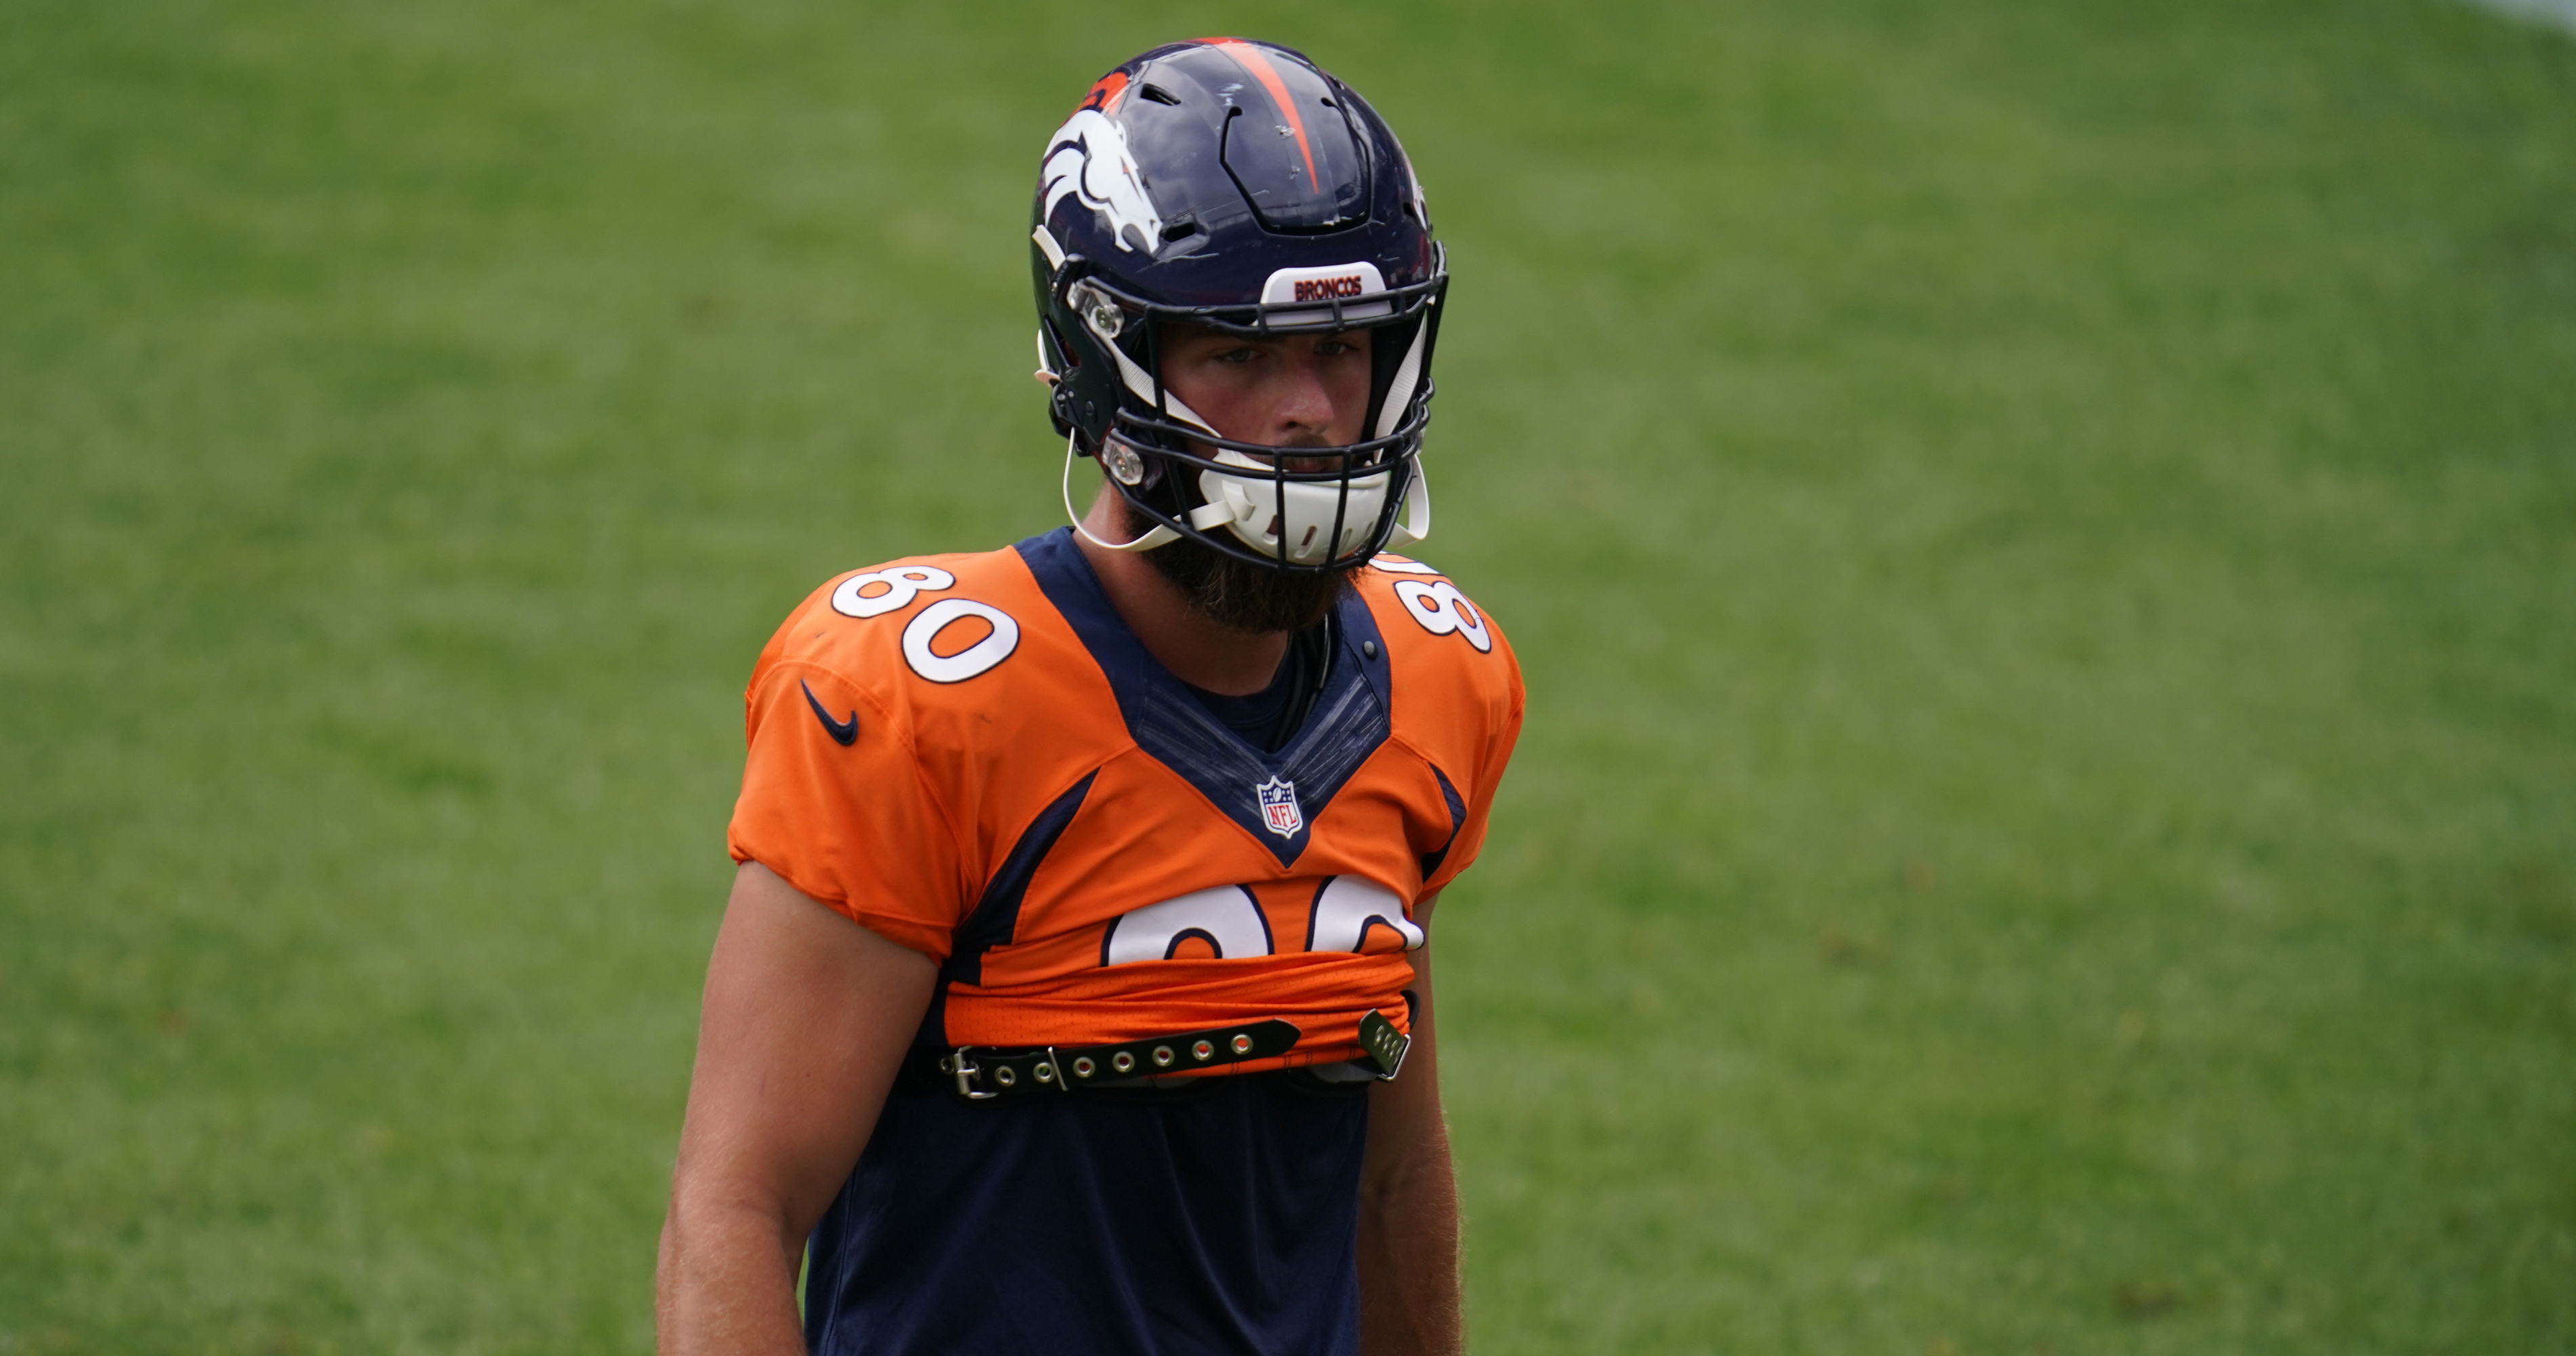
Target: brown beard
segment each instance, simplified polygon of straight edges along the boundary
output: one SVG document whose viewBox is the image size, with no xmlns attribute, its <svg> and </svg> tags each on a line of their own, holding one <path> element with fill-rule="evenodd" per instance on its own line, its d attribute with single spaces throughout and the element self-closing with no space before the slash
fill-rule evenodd
<svg viewBox="0 0 2576 1356">
<path fill-rule="evenodd" d="M 1351 574 L 1365 559 L 1329 573 L 1290 573 L 1238 560 L 1185 537 L 1142 553 L 1158 574 L 1180 591 L 1189 608 L 1226 629 L 1248 633 L 1297 632 L 1321 623 L 1352 586 Z M 1132 537 L 1155 525 L 1122 500 Z"/>
</svg>

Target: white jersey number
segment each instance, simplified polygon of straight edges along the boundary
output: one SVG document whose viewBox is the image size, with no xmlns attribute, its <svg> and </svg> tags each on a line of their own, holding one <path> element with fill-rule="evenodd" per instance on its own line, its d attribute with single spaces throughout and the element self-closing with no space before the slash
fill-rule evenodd
<svg viewBox="0 0 2576 1356">
<path fill-rule="evenodd" d="M 1210 888 L 1131 911 L 1112 921 L 1103 941 L 1102 964 L 1106 966 L 1172 958 L 1183 941 L 1194 937 L 1204 941 L 1219 959 L 1267 956 L 1274 953 L 1270 927 L 1256 897 L 1244 886 Z"/>
<path fill-rule="evenodd" d="M 1111 966 L 1173 958 L 1184 940 L 1199 938 L 1219 960 L 1277 955 L 1272 925 L 1258 897 L 1246 885 L 1211 887 L 1125 913 L 1110 922 L 1102 940 L 1101 965 Z M 1304 950 L 1309 953 L 1368 952 L 1373 929 L 1384 931 L 1404 950 L 1420 949 L 1425 940 L 1424 930 L 1410 919 L 1404 901 L 1392 891 L 1357 876 L 1328 878 L 1315 895 L 1308 917 Z"/>
<path fill-rule="evenodd" d="M 902 608 L 912 602 L 921 592 L 946 590 L 955 584 L 954 576 L 945 570 L 928 566 L 902 566 L 857 574 L 837 585 L 831 597 L 831 604 L 835 610 L 853 618 L 870 618 Z M 871 593 L 867 590 L 882 585 L 883 592 Z"/>
<path fill-rule="evenodd" d="M 1382 927 L 1396 934 L 1406 951 L 1419 949 L 1426 939 L 1422 929 L 1408 918 L 1403 901 L 1391 891 L 1359 877 L 1337 876 L 1328 881 L 1317 894 L 1310 917 L 1307 952 L 1363 952 L 1371 927 Z"/>
<path fill-rule="evenodd" d="M 905 626 L 900 643 L 907 663 L 922 678 L 945 684 L 967 681 L 996 667 L 1015 650 L 1020 634 L 1017 620 L 991 605 L 969 599 L 946 598 L 925 607 Z M 858 619 L 872 618 L 901 609 L 926 592 L 944 591 L 954 586 L 956 577 L 945 569 L 913 564 L 857 574 L 836 585 L 829 601 L 836 612 Z M 943 655 L 933 649 L 933 641 L 950 625 L 971 617 L 990 626 L 989 634 L 958 652 Z"/>
<path fill-rule="evenodd" d="M 1425 630 L 1436 635 L 1458 633 L 1480 652 L 1491 652 L 1491 634 L 1480 612 L 1454 585 L 1445 580 L 1429 583 L 1402 579 L 1394 585 L 1395 592 L 1408 611 Z"/>
<path fill-rule="evenodd" d="M 946 598 L 925 607 L 905 626 L 901 644 L 906 662 L 921 677 L 944 684 L 962 682 L 985 673 L 1005 660 L 1015 649 L 1021 632 L 1015 619 L 992 605 L 964 598 Z M 933 650 L 932 642 L 945 628 L 969 618 L 981 619 L 992 628 L 984 637 L 954 654 L 942 655 Z"/>
</svg>

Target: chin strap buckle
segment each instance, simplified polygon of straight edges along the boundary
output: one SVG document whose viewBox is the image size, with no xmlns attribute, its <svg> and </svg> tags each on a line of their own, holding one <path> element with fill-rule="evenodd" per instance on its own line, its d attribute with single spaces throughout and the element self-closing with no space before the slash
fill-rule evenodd
<svg viewBox="0 0 2576 1356">
<path fill-rule="evenodd" d="M 1123 552 L 1150 550 L 1178 539 L 1180 535 L 1168 527 L 1157 524 L 1136 540 L 1123 543 L 1108 542 L 1093 534 L 1074 507 L 1070 491 L 1070 479 L 1077 446 L 1074 433 L 1069 430 L 1061 488 L 1066 515 L 1076 532 L 1096 546 L 1109 550 Z"/>
</svg>

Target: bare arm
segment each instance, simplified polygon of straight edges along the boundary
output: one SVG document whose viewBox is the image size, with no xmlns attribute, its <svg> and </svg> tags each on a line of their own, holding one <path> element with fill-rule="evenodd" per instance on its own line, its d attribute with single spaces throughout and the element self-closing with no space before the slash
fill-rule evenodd
<svg viewBox="0 0 2576 1356">
<path fill-rule="evenodd" d="M 1361 1193 L 1358 1252 L 1361 1287 L 1361 1348 L 1365 1356 L 1452 1356 L 1463 1351 L 1459 1249 L 1459 1212 L 1448 1137 L 1439 1099 L 1429 944 L 1412 954 L 1418 1003 L 1413 1015 L 1413 1043 L 1397 1080 L 1372 1087 Z"/>
<path fill-rule="evenodd" d="M 795 1356 L 805 1351 L 793 1296 L 803 1243 L 864 1148 L 912 1034 L 927 1007 L 936 972 L 931 960 L 858 926 L 753 861 L 738 871 L 709 967 L 698 1048 L 656 1275 L 658 1348 L 663 1355 Z"/>
</svg>

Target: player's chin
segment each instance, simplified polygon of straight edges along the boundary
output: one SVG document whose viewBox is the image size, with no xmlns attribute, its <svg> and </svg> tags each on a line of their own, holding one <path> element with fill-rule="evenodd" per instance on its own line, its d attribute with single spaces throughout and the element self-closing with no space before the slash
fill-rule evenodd
<svg viewBox="0 0 2576 1356">
<path fill-rule="evenodd" d="M 1299 631 L 1322 622 L 1352 586 L 1350 568 L 1327 573 L 1287 573 L 1236 559 L 1185 538 L 1144 553 L 1160 574 L 1181 591 L 1191 608 L 1226 629 L 1250 633 Z"/>
</svg>

